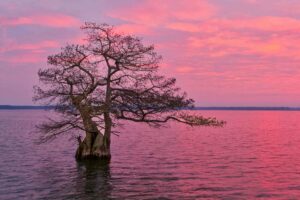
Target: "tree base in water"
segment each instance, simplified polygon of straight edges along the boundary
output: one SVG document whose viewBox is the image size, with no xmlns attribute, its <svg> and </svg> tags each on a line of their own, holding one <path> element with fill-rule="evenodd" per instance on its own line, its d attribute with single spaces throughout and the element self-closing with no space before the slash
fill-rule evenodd
<svg viewBox="0 0 300 200">
<path fill-rule="evenodd" d="M 89 155 L 81 156 L 83 155 L 79 156 L 81 155 L 75 155 L 76 160 L 80 161 L 91 160 L 104 160 L 109 161 L 111 159 L 111 155 L 100 155 L 102 156 L 96 155 Z"/>
<path fill-rule="evenodd" d="M 82 145 L 80 145 L 77 150 L 76 153 L 75 158 L 78 160 L 110 160 L 111 156 L 110 151 L 107 149 L 104 150 L 100 149 L 93 149 L 93 151 L 89 150 L 91 149 L 87 149 Z"/>
<path fill-rule="evenodd" d="M 75 158 L 78 160 L 110 160 L 111 156 L 110 151 L 110 144 L 107 139 L 104 138 L 102 134 L 97 134 L 97 135 L 93 137 L 87 134 L 87 135 L 83 141 L 79 140 L 78 139 L 79 145 L 76 152 Z"/>
</svg>

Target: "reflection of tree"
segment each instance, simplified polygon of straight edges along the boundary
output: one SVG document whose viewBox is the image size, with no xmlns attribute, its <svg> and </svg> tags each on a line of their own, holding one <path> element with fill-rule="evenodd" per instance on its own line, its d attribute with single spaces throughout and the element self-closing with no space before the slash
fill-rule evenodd
<svg viewBox="0 0 300 200">
<path fill-rule="evenodd" d="M 91 161 L 79 162 L 77 166 L 78 173 L 78 177 L 76 181 L 76 189 L 79 196 L 75 198 L 82 199 L 110 199 L 112 189 L 113 189 L 111 182 L 110 168 L 109 163 L 108 161 L 102 161 L 98 160 L 100 161 Z"/>
</svg>

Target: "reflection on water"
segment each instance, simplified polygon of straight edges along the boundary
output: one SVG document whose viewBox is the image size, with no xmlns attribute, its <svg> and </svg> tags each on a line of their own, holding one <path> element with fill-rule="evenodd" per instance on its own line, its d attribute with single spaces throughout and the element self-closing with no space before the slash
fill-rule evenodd
<svg viewBox="0 0 300 200">
<path fill-rule="evenodd" d="M 94 162 L 76 162 L 74 156 L 76 142 L 68 141 L 69 136 L 63 136 L 54 142 L 41 145 L 34 144 L 34 140 L 38 135 L 30 133 L 36 123 L 45 115 L 45 111 L 0 111 L 0 200 L 13 199 L 197 199 L 201 198 L 214 199 L 300 199 L 300 125 L 298 121 L 300 117 L 300 112 L 264 111 L 205 111 L 206 116 L 215 116 L 228 122 L 225 128 L 206 128 L 194 129 L 175 124 L 163 129 L 151 129 L 144 125 L 128 124 L 120 130 L 123 134 L 119 137 L 114 137 L 112 145 L 112 159 L 110 163 Z"/>
<path fill-rule="evenodd" d="M 77 164 L 77 176 L 74 181 L 76 182 L 76 191 L 81 191 L 78 197 L 76 198 L 83 199 L 96 199 L 102 197 L 108 198 L 111 197 L 111 193 L 113 188 L 111 181 L 110 167 L 108 162 L 94 161 L 87 161 L 85 162 L 81 162 Z M 71 194 L 70 199 L 74 198 L 73 197 L 73 194 Z"/>
</svg>

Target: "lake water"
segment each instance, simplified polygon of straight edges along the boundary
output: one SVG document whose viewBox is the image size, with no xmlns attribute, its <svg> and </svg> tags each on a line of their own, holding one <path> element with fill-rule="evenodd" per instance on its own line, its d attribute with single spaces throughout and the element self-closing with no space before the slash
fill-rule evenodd
<svg viewBox="0 0 300 200">
<path fill-rule="evenodd" d="M 74 158 L 76 143 L 67 136 L 62 136 L 60 140 L 40 145 L 33 142 L 39 135 L 32 132 L 33 128 L 47 113 L 43 111 L 24 110 L 10 111 L 1 110 L 0 115 L 0 199 L 114 199 L 226 199 L 230 200 L 239 199 L 300 199 L 300 112 L 296 111 L 200 111 L 206 116 L 215 116 L 228 122 L 224 128 L 187 128 L 183 125 L 172 123 L 167 128 L 155 129 L 143 125 L 130 123 L 120 128 L 121 134 L 112 138 L 112 159 L 110 164 L 96 163 L 77 163 Z"/>
</svg>

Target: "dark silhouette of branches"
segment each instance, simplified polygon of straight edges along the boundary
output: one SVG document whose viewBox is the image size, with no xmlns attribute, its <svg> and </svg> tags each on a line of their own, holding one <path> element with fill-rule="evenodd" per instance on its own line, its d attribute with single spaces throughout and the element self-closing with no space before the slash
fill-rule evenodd
<svg viewBox="0 0 300 200">
<path fill-rule="evenodd" d="M 117 121 L 124 120 L 147 123 L 151 125 L 159 126 L 169 121 L 174 121 L 192 126 L 220 126 L 224 125 L 225 121 L 219 121 L 214 118 L 206 118 L 184 110 L 194 108 L 194 100 L 187 98 L 186 94 L 177 87 L 175 78 L 168 78 L 158 73 L 158 67 L 162 57 L 156 53 L 153 45 L 144 45 L 140 38 L 124 34 L 117 33 L 113 27 L 106 24 L 86 23 L 81 29 L 86 32 L 86 45 L 68 45 L 62 49 L 61 53 L 49 56 L 48 61 L 49 68 L 41 69 L 38 74 L 43 87 L 36 86 L 34 100 L 41 101 L 49 105 L 55 105 L 55 110 L 61 117 L 56 120 L 52 119 L 38 127 L 45 133 L 45 140 L 58 135 L 75 129 L 83 131 L 87 133 L 100 133 L 110 140 L 110 135 L 113 127 L 117 125 Z"/>
</svg>

